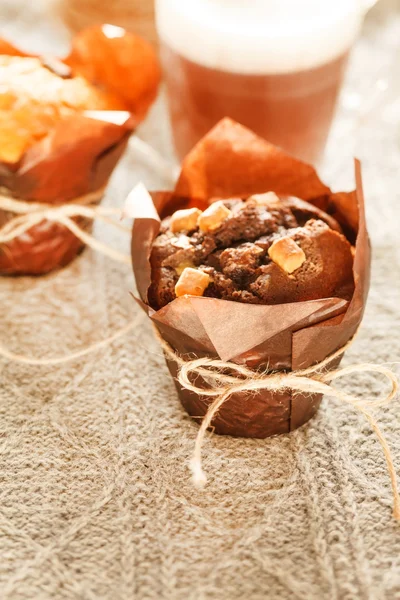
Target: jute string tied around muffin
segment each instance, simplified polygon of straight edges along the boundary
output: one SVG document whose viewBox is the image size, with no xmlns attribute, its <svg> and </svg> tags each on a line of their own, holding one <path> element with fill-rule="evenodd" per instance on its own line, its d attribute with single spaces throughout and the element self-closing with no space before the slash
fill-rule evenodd
<svg viewBox="0 0 400 600">
<path fill-rule="evenodd" d="M 202 451 L 205 435 L 219 409 L 236 393 L 244 392 L 253 393 L 259 390 L 269 390 L 273 392 L 288 391 L 323 395 L 334 398 L 353 407 L 363 414 L 378 438 L 384 453 L 393 492 L 393 517 L 400 522 L 400 497 L 397 486 L 397 477 L 393 459 L 387 442 L 374 417 L 369 410 L 389 403 L 396 396 L 399 386 L 395 373 L 386 367 L 376 364 L 357 364 L 327 372 L 326 367 L 336 358 L 340 356 L 352 345 L 355 336 L 342 347 L 314 366 L 301 370 L 286 372 L 258 372 L 241 365 L 207 357 L 185 360 L 167 343 L 155 329 L 158 338 L 167 357 L 178 364 L 177 380 L 186 389 L 199 395 L 214 398 L 203 419 L 198 432 L 190 465 L 195 485 L 203 488 L 207 479 L 202 467 Z M 384 396 L 375 400 L 364 400 L 332 386 L 331 381 L 347 376 L 365 372 L 383 374 L 391 384 L 391 390 Z M 196 384 L 197 375 L 206 381 L 209 387 L 205 389 Z"/>
<path fill-rule="evenodd" d="M 234 363 L 206 357 L 192 360 L 185 360 L 165 341 L 154 326 L 156 335 L 167 357 L 179 365 L 177 379 L 183 387 L 201 396 L 206 396 L 214 398 L 205 415 L 198 432 L 190 465 L 195 485 L 202 488 L 208 480 L 202 468 L 202 448 L 206 432 L 219 409 L 236 393 L 246 391 L 250 393 L 265 389 L 275 392 L 290 390 L 296 392 L 319 394 L 335 398 L 353 407 L 363 414 L 378 438 L 383 450 L 391 482 L 393 497 L 393 517 L 400 522 L 400 498 L 397 486 L 397 478 L 394 462 L 388 444 L 376 420 L 369 410 L 387 404 L 393 400 L 399 388 L 398 380 L 394 372 L 382 365 L 365 363 L 357 364 L 331 371 L 323 371 L 333 360 L 340 356 L 353 344 L 355 336 L 343 346 L 319 363 L 306 369 L 287 372 L 258 372 Z M 63 364 L 101 350 L 134 330 L 144 316 L 140 312 L 132 321 L 109 337 L 78 351 L 61 357 L 45 358 L 32 358 L 22 354 L 13 353 L 0 346 L 0 355 L 8 361 L 35 366 L 49 366 Z M 340 390 L 330 385 L 331 381 L 350 375 L 365 372 L 383 374 L 391 384 L 391 390 L 384 396 L 375 400 L 364 400 Z M 200 376 L 211 386 L 205 389 L 195 384 L 196 376 Z"/>
<path fill-rule="evenodd" d="M 68 229 L 86 245 L 118 262 L 130 265 L 132 261 L 130 257 L 97 240 L 94 236 L 85 231 L 74 221 L 74 217 L 82 217 L 93 220 L 98 219 L 123 231 L 129 233 L 130 229 L 111 217 L 122 217 L 122 210 L 114 207 L 105 207 L 97 205 L 98 201 L 102 198 L 105 188 L 102 188 L 79 197 L 70 202 L 58 205 L 35 202 L 28 202 L 11 196 L 5 188 L 0 188 L 0 209 L 16 215 L 0 228 L 0 244 L 6 244 L 16 239 L 33 227 L 46 220 L 62 225 Z"/>
</svg>

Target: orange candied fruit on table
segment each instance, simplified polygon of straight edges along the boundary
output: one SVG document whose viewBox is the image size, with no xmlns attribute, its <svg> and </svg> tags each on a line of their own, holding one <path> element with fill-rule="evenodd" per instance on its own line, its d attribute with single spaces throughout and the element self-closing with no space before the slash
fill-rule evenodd
<svg viewBox="0 0 400 600">
<path fill-rule="evenodd" d="M 82 75 L 92 83 L 113 94 L 123 102 L 125 109 L 134 113 L 138 120 L 142 120 L 156 97 L 161 76 L 160 68 L 155 50 L 151 44 L 136 34 L 127 31 L 120 27 L 108 24 L 100 26 L 93 26 L 84 30 L 74 38 L 70 54 L 64 61 L 76 72 Z"/>
</svg>

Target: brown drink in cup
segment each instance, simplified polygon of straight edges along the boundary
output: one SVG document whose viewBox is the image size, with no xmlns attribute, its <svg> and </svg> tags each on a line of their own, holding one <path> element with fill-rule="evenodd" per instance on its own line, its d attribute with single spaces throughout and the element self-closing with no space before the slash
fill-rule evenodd
<svg viewBox="0 0 400 600">
<path fill-rule="evenodd" d="M 177 153 L 182 158 L 212 126 L 222 118 L 228 116 L 247 126 L 263 137 L 294 155 L 315 164 L 322 156 L 333 117 L 351 47 L 357 35 L 363 15 L 361 0 L 339 0 L 329 3 L 313 0 L 254 0 L 247 2 L 236 0 L 156 0 L 156 13 L 172 126 Z"/>
</svg>

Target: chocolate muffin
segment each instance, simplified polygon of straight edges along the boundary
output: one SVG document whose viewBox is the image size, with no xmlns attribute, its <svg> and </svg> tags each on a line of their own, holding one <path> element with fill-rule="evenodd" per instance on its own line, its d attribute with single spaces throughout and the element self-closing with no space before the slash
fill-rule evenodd
<svg viewBox="0 0 400 600">
<path fill-rule="evenodd" d="M 333 297 L 350 298 L 354 290 L 352 249 L 335 219 L 307 202 L 291 197 L 280 197 L 271 192 L 246 198 L 236 198 L 215 201 L 202 212 L 198 207 L 179 210 L 162 221 L 160 231 L 153 244 L 151 255 L 152 283 L 149 290 L 149 303 L 155 309 L 160 309 L 177 297 L 188 295 L 204 296 L 255 304 L 277 304 Z"/>
</svg>

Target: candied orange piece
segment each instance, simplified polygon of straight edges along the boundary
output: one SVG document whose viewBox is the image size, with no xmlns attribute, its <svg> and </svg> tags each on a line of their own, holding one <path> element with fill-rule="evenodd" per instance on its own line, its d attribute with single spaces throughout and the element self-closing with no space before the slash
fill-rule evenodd
<svg viewBox="0 0 400 600">
<path fill-rule="evenodd" d="M 290 274 L 299 269 L 306 259 L 305 253 L 299 245 L 293 239 L 288 236 L 285 236 L 274 241 L 268 250 L 268 253 L 273 262 L 274 262 L 287 273 Z"/>
<path fill-rule="evenodd" d="M 200 230 L 204 232 L 208 232 L 212 231 L 216 229 L 228 218 L 232 215 L 232 212 L 226 207 L 222 201 L 217 201 L 210 204 L 208 208 L 200 215 L 198 219 L 198 223 Z"/>
<path fill-rule="evenodd" d="M 210 281 L 210 276 L 207 274 L 194 268 L 186 267 L 182 272 L 175 286 L 175 293 L 177 297 L 179 297 L 187 295 L 202 296 Z"/>
<path fill-rule="evenodd" d="M 22 130 L 15 131 L 12 124 L 3 123 L 3 115 L 0 113 L 0 160 L 9 163 L 16 163 L 19 159 L 29 144 L 31 138 L 28 132 Z"/>
<path fill-rule="evenodd" d="M 142 38 L 119 27 L 110 25 L 88 27 L 74 38 L 70 54 L 64 61 L 76 72 L 82 75 L 91 82 L 124 102 L 125 108 L 133 112 L 138 119 L 143 119 L 156 96 L 161 75 L 156 53 L 151 44 Z"/>
</svg>

